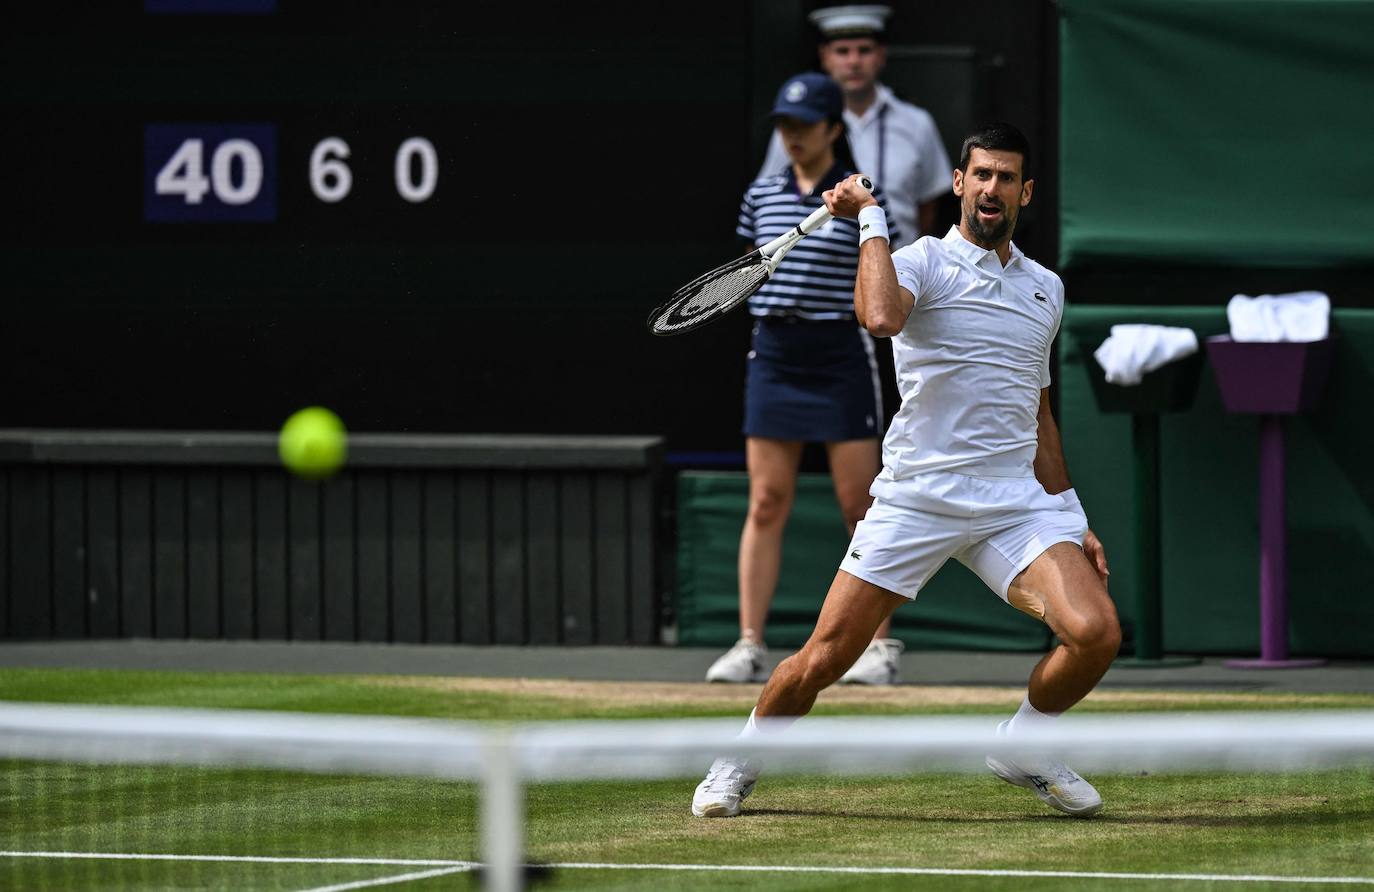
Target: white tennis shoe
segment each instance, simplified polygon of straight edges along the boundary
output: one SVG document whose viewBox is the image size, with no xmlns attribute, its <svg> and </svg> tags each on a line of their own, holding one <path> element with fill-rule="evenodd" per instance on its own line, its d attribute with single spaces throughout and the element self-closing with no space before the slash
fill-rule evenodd
<svg viewBox="0 0 1374 892">
<path fill-rule="evenodd" d="M 850 668 L 838 681 L 842 684 L 890 685 L 897 683 L 900 656 L 904 650 L 904 644 L 898 639 L 874 639 Z"/>
<path fill-rule="evenodd" d="M 730 650 L 716 660 L 707 671 L 705 678 L 708 682 L 744 683 L 765 681 L 767 677 L 764 667 L 764 657 L 767 649 L 762 645 L 741 638 Z"/>
<path fill-rule="evenodd" d="M 695 817 L 733 817 L 739 814 L 742 801 L 749 796 L 755 785 L 759 772 L 759 765 L 755 762 L 723 756 L 713 763 L 705 778 L 696 789 L 693 800 L 692 812 Z"/>
<path fill-rule="evenodd" d="M 1013 760 L 1007 757 L 988 756 L 985 762 L 995 775 L 1013 785 L 1030 789 L 1047 805 L 1066 814 L 1076 817 L 1088 817 L 1100 811 L 1104 803 L 1099 793 L 1091 784 L 1062 762 L 1042 757 L 1030 757 Z M 1004 721 L 997 726 L 999 735 L 1004 734 L 1008 722 Z"/>
</svg>

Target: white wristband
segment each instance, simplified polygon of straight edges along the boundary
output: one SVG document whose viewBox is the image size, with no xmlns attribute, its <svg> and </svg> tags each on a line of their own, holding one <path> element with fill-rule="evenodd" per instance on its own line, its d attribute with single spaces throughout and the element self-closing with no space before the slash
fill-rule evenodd
<svg viewBox="0 0 1374 892">
<path fill-rule="evenodd" d="M 870 238 L 879 238 L 889 240 L 889 235 L 885 211 L 880 206 L 870 205 L 860 210 L 858 217 L 859 231 L 859 244 L 861 245 Z"/>
<path fill-rule="evenodd" d="M 1086 520 L 1086 515 L 1078 496 L 1072 487 L 1059 493 L 1059 495 L 1065 499 L 1068 504 L 1067 509 L 1079 514 Z"/>
</svg>

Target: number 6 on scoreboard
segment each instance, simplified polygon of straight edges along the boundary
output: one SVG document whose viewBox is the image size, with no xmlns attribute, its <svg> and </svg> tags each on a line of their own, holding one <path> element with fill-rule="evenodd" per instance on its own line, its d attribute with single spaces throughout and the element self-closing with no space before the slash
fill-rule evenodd
<svg viewBox="0 0 1374 892">
<path fill-rule="evenodd" d="M 312 190 L 316 197 L 327 203 L 336 203 L 348 196 L 352 186 L 352 176 L 350 168 L 343 161 L 351 156 L 351 149 L 344 139 L 337 137 L 327 137 L 316 144 L 311 154 L 309 176 Z"/>
</svg>

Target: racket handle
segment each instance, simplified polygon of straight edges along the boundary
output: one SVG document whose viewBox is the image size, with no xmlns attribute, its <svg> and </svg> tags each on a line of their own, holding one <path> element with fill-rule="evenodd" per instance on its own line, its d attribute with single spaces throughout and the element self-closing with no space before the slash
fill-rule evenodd
<svg viewBox="0 0 1374 892">
<path fill-rule="evenodd" d="M 808 234 L 831 220 L 833 216 L 827 208 L 823 206 L 807 217 L 798 227 L 800 234 L 804 235 Z M 859 175 L 855 183 L 862 190 L 871 194 L 873 186 L 871 179 L 864 175 Z"/>
<path fill-rule="evenodd" d="M 801 235 L 806 235 L 830 221 L 833 217 L 832 213 L 824 205 L 812 213 L 796 228 Z"/>
</svg>

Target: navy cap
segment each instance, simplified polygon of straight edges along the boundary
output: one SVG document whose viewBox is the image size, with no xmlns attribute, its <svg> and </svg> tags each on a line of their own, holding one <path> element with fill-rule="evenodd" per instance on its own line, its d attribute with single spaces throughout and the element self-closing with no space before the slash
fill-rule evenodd
<svg viewBox="0 0 1374 892">
<path fill-rule="evenodd" d="M 807 72 L 788 79 L 780 89 L 771 112 L 773 117 L 786 116 L 813 123 L 829 118 L 837 120 L 841 118 L 845 106 L 840 86 L 827 75 L 816 72 Z"/>
</svg>

